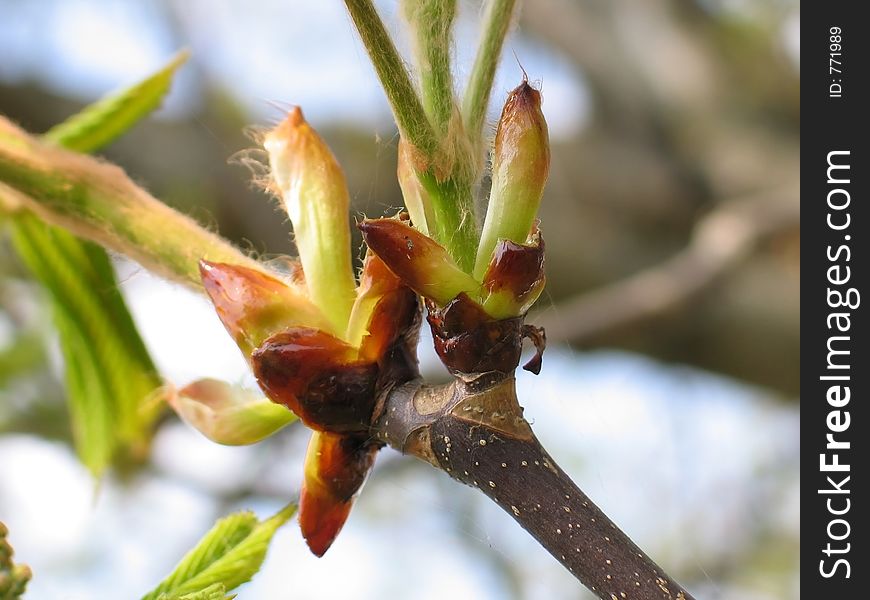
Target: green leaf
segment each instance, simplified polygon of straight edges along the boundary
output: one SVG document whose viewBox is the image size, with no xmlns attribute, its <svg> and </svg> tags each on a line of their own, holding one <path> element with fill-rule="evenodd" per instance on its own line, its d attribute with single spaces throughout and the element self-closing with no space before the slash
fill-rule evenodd
<svg viewBox="0 0 870 600">
<path fill-rule="evenodd" d="M 180 595 L 170 594 L 162 594 L 157 600 L 231 600 L 237 596 L 234 595 L 228 596 L 224 585 L 219 583 L 211 585 L 204 589 L 199 591 Z"/>
<path fill-rule="evenodd" d="M 138 84 L 108 96 L 87 107 L 82 111 L 46 132 L 44 138 L 68 149 L 88 153 L 98 150 L 122 135 L 158 106 L 168 91 L 176 70 L 186 61 L 189 55 L 188 51 L 181 51 L 161 69 Z"/>
<path fill-rule="evenodd" d="M 65 374 L 74 438 L 81 459 L 95 475 L 99 475 L 110 462 L 121 445 L 132 454 L 139 454 L 147 444 L 149 428 L 154 416 L 145 401 L 161 385 L 161 381 L 119 291 L 109 258 L 99 246 L 78 239 L 63 230 L 47 226 L 32 214 L 23 213 L 16 216 L 12 233 L 13 244 L 26 265 L 50 296 L 53 316 L 65 362 Z"/>
<path fill-rule="evenodd" d="M 230 600 L 236 596 L 227 596 L 224 584 L 217 583 L 209 586 L 202 590 L 182 595 L 170 594 L 162 594 L 157 600 Z"/>
<path fill-rule="evenodd" d="M 188 599 L 188 594 L 192 598 L 210 598 L 222 596 L 198 596 L 194 594 L 213 593 L 217 583 L 225 590 L 232 590 L 251 579 L 261 566 L 274 533 L 296 512 L 296 505 L 290 504 L 268 520 L 258 522 L 254 514 L 246 511 L 233 514 L 220 520 L 181 561 L 172 573 L 153 590 L 144 596 L 142 600 Z"/>
<path fill-rule="evenodd" d="M 162 383 L 122 297 L 107 253 L 97 245 L 77 238 L 63 230 L 46 225 L 29 212 L 21 211 L 13 216 L 13 243 L 22 260 L 48 293 L 65 363 L 65 377 L 74 438 L 80 458 L 94 475 L 100 475 L 122 448 L 130 457 L 143 455 L 150 437 L 150 428 L 157 414 L 155 403 L 145 402 Z M 117 138 L 159 105 L 168 90 L 174 71 L 187 59 L 187 52 L 181 52 L 156 73 L 130 88 L 102 99 L 49 131 L 44 137 L 59 145 L 83 152 L 94 151 Z"/>
</svg>

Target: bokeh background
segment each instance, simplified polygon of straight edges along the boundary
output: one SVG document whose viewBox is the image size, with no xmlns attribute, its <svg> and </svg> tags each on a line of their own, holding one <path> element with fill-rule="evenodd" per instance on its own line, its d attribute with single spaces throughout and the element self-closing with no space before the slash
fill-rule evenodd
<svg viewBox="0 0 870 600">
<path fill-rule="evenodd" d="M 574 479 L 643 547 L 700 598 L 755 600 L 798 598 L 799 262 L 799 3 L 790 0 L 528 0 L 508 42 L 493 96 L 491 123 L 524 68 L 542 89 L 554 160 L 541 214 L 548 252 L 548 290 L 532 320 L 546 326 L 550 340 L 541 376 L 519 375 L 520 396 L 541 440 Z M 402 205 L 395 177 L 396 132 L 383 94 L 341 3 L 292 0 L 0 0 L 0 111 L 31 131 L 42 132 L 106 92 L 135 82 L 184 46 L 192 52 L 162 110 L 104 152 L 158 197 L 264 257 L 294 252 L 288 224 L 235 159 L 253 144 L 245 129 L 277 123 L 285 107 L 298 103 L 334 149 L 347 174 L 356 215 L 380 216 Z M 160 425 L 149 464 L 123 478 L 109 476 L 96 485 L 72 452 L 59 355 L 44 299 L 0 232 L 0 519 L 8 525 L 17 557 L 35 570 L 28 597 L 43 599 L 133 598 L 152 588 L 217 517 L 244 506 L 266 516 L 298 494 L 306 433 L 292 427 L 262 444 L 244 448 L 218 447 L 170 417 Z M 280 530 L 261 573 L 241 590 L 240 598 L 465 598 L 488 599 L 589 598 L 589 594 L 521 529 L 483 497 L 424 465 L 385 450 L 341 537 L 323 560 L 309 555 L 295 525 Z M 117 263 L 127 299 L 163 376 L 178 385 L 206 376 L 250 383 L 243 360 L 204 301 L 120 258 Z M 460 92 L 473 60 L 481 9 L 478 1 L 463 0 L 456 29 L 455 72 Z M 377 2 L 403 49 L 407 49 L 395 1 Z M 424 338 L 421 349 L 423 369 L 431 379 L 444 377 Z"/>
</svg>

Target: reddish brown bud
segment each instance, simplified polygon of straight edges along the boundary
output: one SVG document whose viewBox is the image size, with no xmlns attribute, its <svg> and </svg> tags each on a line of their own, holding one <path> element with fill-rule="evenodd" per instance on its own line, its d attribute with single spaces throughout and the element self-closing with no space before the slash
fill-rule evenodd
<svg viewBox="0 0 870 600">
<path fill-rule="evenodd" d="M 441 309 L 429 303 L 427 319 L 431 327 L 436 351 L 446 367 L 454 373 L 479 373 L 491 371 L 506 373 L 512 372 L 518 364 L 522 348 L 522 317 L 498 320 L 491 317 L 476 303 L 463 294 Z"/>
<path fill-rule="evenodd" d="M 480 284 L 456 265 L 445 248 L 430 238 L 397 219 L 367 219 L 358 224 L 367 245 L 403 282 L 418 293 L 442 306 L 464 292 L 474 297 L 479 297 Z"/>
<path fill-rule="evenodd" d="M 525 314 L 539 296 L 545 286 L 544 263 L 545 254 L 543 239 L 537 230 L 532 237 L 533 243 L 528 245 L 518 244 L 509 240 L 500 240 L 496 247 L 491 261 L 484 277 L 483 286 L 486 291 L 483 306 L 487 313 L 496 318 L 507 318 Z"/>
<path fill-rule="evenodd" d="M 313 329 L 299 328 L 282 332 L 271 337 L 252 353 L 252 362 L 254 373 L 262 389 L 272 400 L 288 407 L 310 428 L 322 431 L 343 432 L 364 431 L 369 427 L 374 405 L 378 368 L 376 363 L 359 360 L 357 349 L 323 331 Z"/>
<path fill-rule="evenodd" d="M 371 470 L 379 446 L 368 442 L 363 438 L 320 432 L 313 432 L 306 455 L 304 481 L 300 496 L 299 515 L 300 528 L 308 546 L 315 555 L 322 556 L 331 545 L 346 521 L 355 498 Z"/>
<path fill-rule="evenodd" d="M 226 329 L 246 357 L 269 336 L 284 329 L 297 326 L 318 327 L 328 328 L 329 324 L 318 308 L 309 301 L 302 291 L 292 285 L 254 270 L 241 266 L 200 260 L 200 271 L 204 287 Z"/>
</svg>

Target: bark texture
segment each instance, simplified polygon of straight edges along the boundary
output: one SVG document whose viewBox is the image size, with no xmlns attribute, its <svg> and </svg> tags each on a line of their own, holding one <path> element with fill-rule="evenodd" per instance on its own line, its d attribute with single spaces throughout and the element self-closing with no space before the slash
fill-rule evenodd
<svg viewBox="0 0 870 600">
<path fill-rule="evenodd" d="M 470 376 L 458 376 L 454 382 L 440 386 L 427 386 L 417 379 L 390 390 L 374 423 L 372 433 L 379 440 L 406 454 L 411 454 L 444 471 L 455 479 L 480 490 L 507 512 L 577 578 L 602 599 L 673 600 L 691 600 L 692 596 L 631 541 L 571 480 L 543 448 L 533 433 L 517 400 L 513 374 L 489 372 Z"/>
</svg>

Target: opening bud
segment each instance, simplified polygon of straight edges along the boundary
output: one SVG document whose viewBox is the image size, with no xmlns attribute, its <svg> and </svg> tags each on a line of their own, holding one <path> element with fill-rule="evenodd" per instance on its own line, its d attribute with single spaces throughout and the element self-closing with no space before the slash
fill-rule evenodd
<svg viewBox="0 0 870 600">
<path fill-rule="evenodd" d="M 489 202 L 475 264 L 474 275 L 478 280 L 482 280 L 499 239 L 506 239 L 519 244 L 526 243 L 538 211 L 544 187 L 548 177 L 550 160 L 548 130 L 541 108 L 541 94 L 524 81 L 510 93 L 498 124 L 493 154 L 492 185 Z"/>
<path fill-rule="evenodd" d="M 367 219 L 358 224 L 367 245 L 405 284 L 421 295 L 443 306 L 464 292 L 475 298 L 479 298 L 480 284 L 457 265 L 444 247 L 399 219 Z"/>
<path fill-rule="evenodd" d="M 353 303 L 355 284 L 351 261 L 349 221 L 349 196 L 344 176 L 332 152 L 316 132 L 305 120 L 300 109 L 297 107 L 290 111 L 286 119 L 265 136 L 264 146 L 268 153 L 274 187 L 282 202 L 292 224 L 310 298 L 323 312 L 331 324 L 331 332 L 343 337 Z"/>
<path fill-rule="evenodd" d="M 302 326 L 330 329 L 329 323 L 317 307 L 306 297 L 301 289 L 289 283 L 242 266 L 200 260 L 200 273 L 204 287 L 226 329 L 249 361 L 252 351 L 273 334 L 291 327 Z"/>
<path fill-rule="evenodd" d="M 212 441 L 226 445 L 246 445 L 255 443 L 270 436 L 296 420 L 296 416 L 289 410 L 254 392 L 216 379 L 202 379 L 188 385 L 169 396 L 169 403 L 181 418 Z"/>
</svg>

